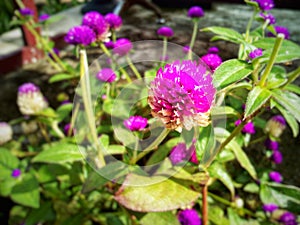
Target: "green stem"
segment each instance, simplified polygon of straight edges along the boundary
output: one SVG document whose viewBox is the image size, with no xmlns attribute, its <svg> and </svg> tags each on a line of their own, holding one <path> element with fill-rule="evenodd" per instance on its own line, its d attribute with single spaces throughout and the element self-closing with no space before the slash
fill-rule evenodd
<svg viewBox="0 0 300 225">
<path fill-rule="evenodd" d="M 163 65 L 165 60 L 166 60 L 167 46 L 167 37 L 163 37 L 163 49 L 161 61 L 162 61 L 161 66 Z"/>
<path fill-rule="evenodd" d="M 198 29 L 198 25 L 199 19 L 197 18 L 193 20 L 194 24 L 192 36 L 189 47 L 190 47 L 190 51 L 188 53 L 188 59 L 191 60 L 192 60 L 192 51 L 195 41 L 197 34 Z"/>
<path fill-rule="evenodd" d="M 138 79 L 141 79 L 141 76 L 137 69 L 132 62 L 129 56 L 128 55 L 127 53 L 126 58 L 127 62 L 129 65 L 131 69 L 134 73 Z"/>
<path fill-rule="evenodd" d="M 146 148 L 141 152 L 138 154 L 136 158 L 132 158 L 130 163 L 133 165 L 142 158 L 146 155 L 152 150 L 160 144 L 166 137 L 169 134 L 170 130 L 171 129 L 164 128 L 164 129 L 158 137 Z"/>
<path fill-rule="evenodd" d="M 287 75 L 288 79 L 287 82 L 282 86 L 284 87 L 289 84 L 293 82 L 300 74 L 300 67 L 297 68 L 297 69 L 293 71 L 288 74 Z"/>
<path fill-rule="evenodd" d="M 111 57 L 112 56 L 110 52 L 103 43 L 104 42 L 100 42 L 99 45 L 103 52 L 109 57 Z"/>
<path fill-rule="evenodd" d="M 83 101 L 88 122 L 89 129 L 92 136 L 93 143 L 95 144 L 97 151 L 98 155 L 98 159 L 100 163 L 99 167 L 104 167 L 105 163 L 104 157 L 102 152 L 102 148 L 98 141 L 97 132 L 95 124 L 95 120 L 93 112 L 91 96 L 90 87 L 89 75 L 87 59 L 86 51 L 84 49 L 80 50 L 80 75 L 81 77 L 80 82 L 81 84 Z"/>
<path fill-rule="evenodd" d="M 250 30 L 252 26 L 254 19 L 258 11 L 254 9 L 253 13 L 248 22 L 246 29 L 246 33 L 245 38 L 246 42 L 250 40 L 248 40 L 249 38 Z"/>
<path fill-rule="evenodd" d="M 265 69 L 261 77 L 259 84 L 262 88 L 264 86 L 268 76 L 271 71 L 272 68 L 278 54 L 280 48 L 282 44 L 284 37 L 284 35 L 282 34 L 278 34 L 272 51 L 271 56 Z"/>
<path fill-rule="evenodd" d="M 58 137 L 62 138 L 61 139 L 65 137 L 64 133 L 59 129 L 58 124 L 56 121 L 52 123 L 51 126 L 51 127 L 53 130 L 58 136 Z"/>
</svg>

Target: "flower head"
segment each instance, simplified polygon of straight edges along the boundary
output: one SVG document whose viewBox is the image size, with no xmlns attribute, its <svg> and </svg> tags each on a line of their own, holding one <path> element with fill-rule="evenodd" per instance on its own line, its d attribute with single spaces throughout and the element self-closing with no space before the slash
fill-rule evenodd
<svg viewBox="0 0 300 225">
<path fill-rule="evenodd" d="M 278 209 L 278 206 L 275 204 L 271 203 L 269 204 L 264 204 L 262 207 L 263 211 L 268 212 L 272 212 Z"/>
<path fill-rule="evenodd" d="M 271 160 L 276 164 L 280 164 L 281 163 L 283 159 L 282 155 L 280 151 L 274 151 L 272 155 L 271 156 Z"/>
<path fill-rule="evenodd" d="M 98 79 L 102 81 L 110 83 L 115 81 L 116 77 L 116 75 L 112 69 L 108 68 L 104 68 L 102 69 L 98 72 L 96 76 L 97 78 Z"/>
<path fill-rule="evenodd" d="M 131 50 L 133 46 L 131 42 L 129 42 L 131 41 L 125 38 L 121 38 L 119 39 L 114 43 L 114 47 L 113 51 L 114 53 L 119 55 L 122 56 L 126 55 Z"/>
<path fill-rule="evenodd" d="M 179 143 L 171 149 L 169 158 L 173 165 L 179 164 L 180 163 L 184 161 L 189 161 L 193 163 L 198 164 L 199 162 L 196 155 L 196 149 L 194 144 L 193 143 L 189 149 L 187 149 L 186 143 Z"/>
<path fill-rule="evenodd" d="M 286 212 L 284 213 L 280 216 L 279 221 L 283 223 L 285 225 L 297 225 L 296 217 L 293 213 L 289 212 Z"/>
<path fill-rule="evenodd" d="M 195 18 L 199 18 L 204 16 L 204 12 L 202 8 L 198 6 L 195 6 L 191 7 L 188 11 L 187 15 L 189 16 L 187 17 Z"/>
<path fill-rule="evenodd" d="M 244 133 L 254 134 L 255 132 L 255 127 L 252 121 L 251 121 L 246 124 L 244 126 L 242 130 L 243 134 Z M 241 120 L 237 120 L 236 122 L 235 120 L 235 126 L 239 126 L 237 125 L 241 124 Z"/>
<path fill-rule="evenodd" d="M 109 49 L 113 49 L 115 46 L 114 42 L 112 41 L 108 41 L 104 43 L 105 47 Z"/>
<path fill-rule="evenodd" d="M 132 131 L 138 131 L 142 130 L 148 125 L 148 121 L 147 118 L 145 118 L 141 116 L 130 116 L 128 119 L 124 120 L 124 126 L 128 129 Z"/>
<path fill-rule="evenodd" d="M 172 28 L 165 26 L 162 27 L 157 30 L 157 34 L 160 36 L 167 37 L 172 37 L 174 34 L 173 30 L 172 29 Z"/>
<path fill-rule="evenodd" d="M 280 173 L 276 171 L 273 171 L 269 173 L 269 178 L 273 181 L 279 183 L 281 183 L 283 178 L 282 177 Z"/>
<path fill-rule="evenodd" d="M 65 135 L 74 135 L 75 131 L 75 128 L 72 129 L 72 131 L 70 131 L 71 127 L 71 125 L 72 124 L 68 123 L 63 127 L 65 128 L 63 128 Z"/>
<path fill-rule="evenodd" d="M 50 15 L 45 13 L 43 15 L 42 13 L 39 17 L 39 22 L 44 22 L 50 18 Z"/>
<path fill-rule="evenodd" d="M 275 26 L 275 30 L 277 35 L 280 34 L 283 34 L 284 35 L 284 39 L 288 39 L 290 38 L 290 34 L 288 28 L 287 28 L 283 26 Z M 269 37 L 275 37 L 276 35 L 272 34 L 274 33 L 268 32 L 267 35 Z"/>
<path fill-rule="evenodd" d="M 182 50 L 184 51 L 182 52 L 186 54 L 189 53 L 190 50 L 191 52 L 191 49 L 189 45 L 185 45 L 187 46 L 184 46 Z"/>
<path fill-rule="evenodd" d="M 4 122 L 0 122 L 0 145 L 1 145 L 11 140 L 13 135 L 13 131 L 11 126 L 8 123 Z"/>
<path fill-rule="evenodd" d="M 105 15 L 105 19 L 108 24 L 109 24 L 110 28 L 110 29 L 119 30 L 121 27 L 123 22 L 121 17 L 118 15 L 113 13 L 109 13 Z"/>
<path fill-rule="evenodd" d="M 86 13 L 83 17 L 82 21 L 82 25 L 83 25 L 87 26 L 93 30 L 96 36 L 96 40 L 99 41 L 106 41 L 110 35 L 109 30 L 109 25 L 105 19 L 100 13 L 95 11 L 93 11 Z"/>
<path fill-rule="evenodd" d="M 286 122 L 283 116 L 279 115 L 275 115 L 277 116 L 274 116 L 270 119 L 268 120 L 266 125 L 265 128 L 265 132 L 268 133 L 274 137 L 278 138 L 279 137 L 280 137 L 283 132 L 286 128 Z"/>
<path fill-rule="evenodd" d="M 34 14 L 33 10 L 32 10 L 29 8 L 23 8 L 19 10 L 20 14 L 23 16 L 33 16 Z"/>
<path fill-rule="evenodd" d="M 35 115 L 37 114 L 44 109 L 48 107 L 48 103 L 45 99 L 43 95 L 38 87 L 32 83 L 25 83 L 19 87 L 18 92 L 17 103 L 22 114 L 25 115 Z"/>
<path fill-rule="evenodd" d="M 265 144 L 264 142 L 266 148 L 270 150 L 276 151 L 279 150 L 279 143 L 276 141 L 274 141 L 269 138 L 267 140 L 266 138 Z"/>
<path fill-rule="evenodd" d="M 265 20 L 263 21 L 267 21 L 268 20 L 269 21 L 268 24 L 271 25 L 276 23 L 276 18 L 270 13 L 266 14 L 261 12 L 259 15 Z"/>
<path fill-rule="evenodd" d="M 195 209 L 185 209 L 187 210 L 183 210 L 178 213 L 178 219 L 181 224 L 182 225 L 201 225 L 201 219 L 198 213 Z"/>
<path fill-rule="evenodd" d="M 219 51 L 218 47 L 214 46 L 210 47 L 207 52 L 208 53 L 217 54 Z"/>
<path fill-rule="evenodd" d="M 95 41 L 96 37 L 96 36 L 93 30 L 87 26 L 83 26 L 76 26 L 71 28 L 67 33 L 64 39 L 68 44 L 77 45 L 82 45 L 86 46 L 89 45 Z"/>
<path fill-rule="evenodd" d="M 267 11 L 273 9 L 275 5 L 274 6 L 274 1 L 272 0 L 253 0 L 257 2 L 259 6 L 262 11 Z"/>
<path fill-rule="evenodd" d="M 222 64 L 222 60 L 220 56 L 214 53 L 209 53 L 204 55 L 200 58 L 209 66 L 209 68 L 213 71 L 219 66 Z"/>
<path fill-rule="evenodd" d="M 21 127 L 24 134 L 30 134 L 35 132 L 38 128 L 37 122 L 33 120 L 31 121 L 25 122 L 25 121 L 21 123 Z"/>
<path fill-rule="evenodd" d="M 195 61 L 188 60 L 184 60 L 181 62 L 178 60 L 170 64 L 167 64 L 164 68 L 160 68 L 157 73 L 155 78 L 151 83 L 149 93 L 148 102 L 152 110 L 152 115 L 161 119 L 167 128 L 172 129 L 179 129 L 184 128 L 189 130 L 194 126 L 207 126 L 209 123 L 209 116 L 211 107 L 215 96 L 216 90 L 212 83 L 212 77 L 211 75 L 204 65 L 199 64 Z"/>
<path fill-rule="evenodd" d="M 263 52 L 262 49 L 258 48 L 254 50 L 249 53 L 249 57 L 250 59 L 254 59 L 258 57 L 262 56 Z"/>
<path fill-rule="evenodd" d="M 12 172 L 11 176 L 15 178 L 19 177 L 21 174 L 21 170 L 19 169 L 14 169 Z"/>
</svg>

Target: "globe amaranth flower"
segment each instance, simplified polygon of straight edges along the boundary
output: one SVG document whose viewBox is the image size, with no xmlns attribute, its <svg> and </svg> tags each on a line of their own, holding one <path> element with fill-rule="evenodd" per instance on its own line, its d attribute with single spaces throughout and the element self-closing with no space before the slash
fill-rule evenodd
<svg viewBox="0 0 300 225">
<path fill-rule="evenodd" d="M 276 171 L 273 171 L 269 173 L 269 178 L 273 181 L 279 183 L 281 183 L 283 179 L 281 174 L 280 173 Z"/>
<path fill-rule="evenodd" d="M 248 55 L 250 59 L 254 59 L 258 57 L 262 56 L 263 52 L 262 49 L 258 48 L 254 50 L 249 53 L 249 55 Z"/>
<path fill-rule="evenodd" d="M 105 15 L 105 19 L 108 24 L 109 24 L 110 28 L 111 29 L 115 30 L 119 30 L 121 27 L 123 22 L 121 17 L 118 15 L 113 13 L 109 13 Z"/>
<path fill-rule="evenodd" d="M 195 209 L 187 209 L 179 212 L 177 217 L 181 225 L 200 225 L 202 224 L 201 219 L 198 213 Z"/>
<path fill-rule="evenodd" d="M 42 111 L 43 110 L 48 107 L 48 103 L 38 87 L 32 83 L 25 83 L 19 87 L 18 92 L 17 103 L 19 107 L 20 112 L 24 115 L 35 115 Z"/>
<path fill-rule="evenodd" d="M 271 32 L 268 32 L 267 35 L 269 37 L 275 37 L 279 34 L 283 34 L 284 35 L 284 39 L 288 39 L 290 38 L 290 34 L 288 28 L 287 28 L 283 26 L 276 26 L 274 27 L 277 35 L 275 35 Z"/>
<path fill-rule="evenodd" d="M 112 69 L 108 68 L 103 68 L 97 73 L 96 77 L 98 80 L 110 83 L 115 81 L 116 79 L 116 75 Z"/>
<path fill-rule="evenodd" d="M 114 44 L 113 54 L 114 53 L 120 55 L 118 56 L 123 56 L 129 53 L 129 52 L 132 48 L 133 46 L 129 39 L 123 38 L 121 38 L 117 40 Z"/>
<path fill-rule="evenodd" d="M 251 121 L 246 124 L 244 126 L 242 130 L 243 133 L 254 134 L 255 132 L 255 127 L 252 121 Z M 241 124 L 241 120 L 237 120 L 236 122 L 235 120 L 235 126 L 239 126 L 237 125 Z"/>
<path fill-rule="evenodd" d="M 64 39 L 66 43 L 74 45 L 81 45 L 85 46 L 89 45 L 95 41 L 96 40 L 96 36 L 93 30 L 87 26 L 82 25 L 80 26 L 76 26 L 71 28 L 67 33 Z"/>
<path fill-rule="evenodd" d="M 222 60 L 220 56 L 217 54 L 213 53 L 209 53 L 204 55 L 201 57 L 201 60 L 207 64 L 212 71 L 213 71 L 219 66 L 222 64 Z"/>
<path fill-rule="evenodd" d="M 104 43 L 105 47 L 109 49 L 113 49 L 115 46 L 114 42 L 112 41 L 108 41 Z"/>
<path fill-rule="evenodd" d="M 188 54 L 189 52 L 190 50 L 191 52 L 191 49 L 189 45 L 187 45 L 182 48 L 183 53 Z"/>
<path fill-rule="evenodd" d="M 189 130 L 196 126 L 207 126 L 210 122 L 210 110 L 214 100 L 216 90 L 212 83 L 212 78 L 211 73 L 207 70 L 205 66 L 194 61 L 188 60 L 184 60 L 181 62 L 178 60 L 170 64 L 168 64 L 163 68 L 159 69 L 154 80 L 150 84 L 148 102 L 152 110 L 151 112 L 154 117 L 158 117 L 165 124 L 166 128 L 173 129 L 178 129 L 179 131 L 183 128 Z"/>
<path fill-rule="evenodd" d="M 5 122 L 0 122 L 0 145 L 4 144 L 12 139 L 13 133 L 12 127 L 7 123 Z"/>
<path fill-rule="evenodd" d="M 21 174 L 21 170 L 19 169 L 14 169 L 12 172 L 11 176 L 15 178 L 18 178 Z"/>
<path fill-rule="evenodd" d="M 295 215 L 293 213 L 289 212 L 286 212 L 282 214 L 279 219 L 279 222 L 283 223 L 285 225 L 297 225 L 297 219 Z"/>
<path fill-rule="evenodd" d="M 64 129 L 64 134 L 68 136 L 68 135 L 72 135 L 71 136 L 75 134 L 76 131 L 74 127 L 71 132 L 70 128 L 71 130 L 71 125 L 72 124 L 68 123 L 64 126 L 63 131 Z"/>
<path fill-rule="evenodd" d="M 282 153 L 279 151 L 273 151 L 272 155 L 271 156 L 271 160 L 276 164 L 280 164 L 282 162 L 283 158 Z"/>
<path fill-rule="evenodd" d="M 110 33 L 109 30 L 109 25 L 105 19 L 100 13 L 95 11 L 93 11 L 86 13 L 83 17 L 82 21 L 82 25 L 88 26 L 89 27 L 95 32 L 97 41 L 102 41 L 104 42 L 109 40 Z"/>
<path fill-rule="evenodd" d="M 258 3 L 259 6 L 262 11 L 267 11 L 273 9 L 275 5 L 273 0 L 253 0 Z"/>
<path fill-rule="evenodd" d="M 274 211 L 278 209 L 278 206 L 277 205 L 273 203 L 268 203 L 270 204 L 264 204 L 262 207 L 263 211 L 272 213 Z"/>
<path fill-rule="evenodd" d="M 171 149 L 170 153 L 169 158 L 173 166 L 174 165 L 175 165 L 185 161 L 189 161 L 193 163 L 198 164 L 199 162 L 196 155 L 196 149 L 194 144 L 191 145 L 189 149 L 187 149 L 187 147 L 185 143 L 179 143 Z"/>
<path fill-rule="evenodd" d="M 38 127 L 38 125 L 36 121 L 32 120 L 33 121 L 25 121 L 21 123 L 21 126 L 23 134 L 27 134 L 25 135 L 33 133 L 36 131 L 37 131 Z"/>
<path fill-rule="evenodd" d="M 20 14 L 23 16 L 33 16 L 34 14 L 33 10 L 32 10 L 29 8 L 23 8 L 19 10 Z"/>
<path fill-rule="evenodd" d="M 173 30 L 172 29 L 172 28 L 165 26 L 162 27 L 157 30 L 157 33 L 159 36 L 166 37 L 168 38 L 173 36 L 174 34 Z"/>
<path fill-rule="evenodd" d="M 124 126 L 128 129 L 132 131 L 140 131 L 147 127 L 148 123 L 148 119 L 141 116 L 130 116 L 128 119 L 124 120 Z"/>
<path fill-rule="evenodd" d="M 274 141 L 269 138 L 267 138 L 264 144 L 266 148 L 270 150 L 277 151 L 279 150 L 279 143 L 276 141 Z"/>
<path fill-rule="evenodd" d="M 276 23 L 276 19 L 271 13 L 267 13 L 267 14 L 261 12 L 259 15 L 260 17 L 264 19 L 264 21 L 268 21 L 267 20 L 269 21 L 268 24 L 271 25 Z"/>
<path fill-rule="evenodd" d="M 191 7 L 188 11 L 187 16 L 193 18 L 199 18 L 204 16 L 204 12 L 202 8 L 198 6 L 195 6 Z"/>
<path fill-rule="evenodd" d="M 219 50 L 218 47 L 214 46 L 213 46 L 209 48 L 207 52 L 207 53 L 216 54 L 220 51 Z"/>
<path fill-rule="evenodd" d="M 50 15 L 45 13 L 43 15 L 42 13 L 39 17 L 39 22 L 44 22 L 50 18 Z"/>
<path fill-rule="evenodd" d="M 286 122 L 283 116 L 279 115 L 275 115 L 277 116 L 274 116 L 267 121 L 265 128 L 265 132 L 276 138 L 280 137 L 283 132 L 286 128 Z"/>
</svg>

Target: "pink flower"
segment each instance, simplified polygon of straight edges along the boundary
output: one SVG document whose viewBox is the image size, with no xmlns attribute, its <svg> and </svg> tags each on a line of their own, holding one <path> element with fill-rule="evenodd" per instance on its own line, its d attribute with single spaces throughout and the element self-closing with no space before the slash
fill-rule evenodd
<svg viewBox="0 0 300 225">
<path fill-rule="evenodd" d="M 121 38 L 117 40 L 114 44 L 114 46 L 113 53 L 117 54 L 121 56 L 123 56 L 129 53 L 129 52 L 132 48 L 133 47 L 131 42 L 129 42 L 131 41 L 125 38 Z"/>
<path fill-rule="evenodd" d="M 172 29 L 172 28 L 165 26 L 162 27 L 157 30 L 157 34 L 160 36 L 167 37 L 172 37 L 174 34 L 173 30 Z"/>
<path fill-rule="evenodd" d="M 243 134 L 244 133 L 254 134 L 255 132 L 255 127 L 253 123 L 254 122 L 249 121 L 251 122 L 249 122 L 246 124 L 244 126 L 242 130 Z M 241 120 L 237 120 L 235 123 L 235 126 L 238 126 L 241 122 Z"/>
<path fill-rule="evenodd" d="M 195 18 L 199 18 L 204 16 L 204 12 L 202 8 L 198 6 L 195 6 L 191 7 L 188 11 L 188 17 Z"/>
<path fill-rule="evenodd" d="M 112 69 L 108 68 L 104 68 L 102 69 L 98 72 L 96 76 L 97 78 L 98 79 L 105 82 L 111 83 L 115 81 L 116 79 L 116 75 Z"/>
<path fill-rule="evenodd" d="M 109 13 L 105 15 L 105 19 L 108 24 L 109 24 L 110 28 L 110 29 L 119 30 L 121 27 L 123 22 L 121 17 L 118 15 L 113 13 Z"/>
<path fill-rule="evenodd" d="M 179 164 L 180 163 L 184 161 L 189 161 L 195 164 L 198 164 L 199 162 L 196 155 L 196 151 L 195 144 L 192 144 L 188 150 L 187 147 L 185 143 L 180 143 L 175 146 L 174 146 L 170 152 L 170 154 L 169 158 L 173 165 Z"/>
<path fill-rule="evenodd" d="M 149 93 L 148 102 L 152 110 L 152 115 L 161 119 L 167 128 L 172 129 L 180 129 L 184 128 L 188 130 L 195 126 L 207 126 L 210 122 L 209 118 L 210 110 L 214 100 L 216 90 L 212 83 L 212 75 L 207 71 L 205 66 L 194 61 L 189 60 L 185 60 L 181 62 L 178 60 L 170 64 L 168 64 L 163 68 L 159 69 L 155 78 L 151 83 Z"/>
<path fill-rule="evenodd" d="M 181 225 L 200 225 L 202 224 L 201 219 L 198 213 L 195 209 L 187 209 L 180 211 L 178 214 L 178 219 Z"/>
<path fill-rule="evenodd" d="M 269 178 L 273 181 L 279 183 L 281 183 L 283 178 L 282 177 L 280 173 L 276 171 L 273 171 L 269 173 Z"/>
<path fill-rule="evenodd" d="M 216 54 L 212 53 L 208 53 L 208 54 L 202 56 L 201 58 L 209 67 L 213 72 L 218 66 L 220 66 L 222 64 L 222 60 L 220 56 Z"/>
<path fill-rule="evenodd" d="M 145 118 L 141 116 L 131 116 L 126 120 L 124 120 L 124 126 L 128 129 L 132 131 L 138 131 L 142 130 L 148 125 L 148 121 L 147 118 Z"/>
</svg>

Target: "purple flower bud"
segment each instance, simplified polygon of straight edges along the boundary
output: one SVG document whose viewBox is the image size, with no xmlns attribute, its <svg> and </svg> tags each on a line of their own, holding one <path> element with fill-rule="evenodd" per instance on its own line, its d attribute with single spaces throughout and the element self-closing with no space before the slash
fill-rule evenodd
<svg viewBox="0 0 300 225">
<path fill-rule="evenodd" d="M 283 223 L 285 225 L 297 225 L 296 217 L 293 213 L 289 212 L 286 212 L 284 213 L 280 216 L 279 221 Z"/>
<path fill-rule="evenodd" d="M 113 49 L 115 46 L 114 42 L 112 41 L 108 41 L 104 43 L 105 47 L 109 49 Z"/>
<path fill-rule="evenodd" d="M 258 48 L 254 50 L 249 53 L 249 57 L 250 59 L 254 59 L 258 57 L 262 56 L 263 52 L 262 49 Z"/>
<path fill-rule="evenodd" d="M 265 144 L 264 142 L 266 148 L 270 150 L 277 151 L 279 150 L 279 143 L 276 141 L 274 141 L 268 138 L 267 140 L 266 138 Z"/>
<path fill-rule="evenodd" d="M 114 46 L 113 53 L 117 54 L 121 56 L 123 56 L 127 54 L 131 50 L 133 46 L 131 42 L 129 42 L 131 41 L 125 38 L 121 38 L 116 41 Z"/>
<path fill-rule="evenodd" d="M 276 19 L 271 13 L 265 14 L 261 12 L 259 15 L 265 20 L 263 21 L 267 21 L 268 19 L 269 23 L 267 24 L 271 25 L 276 23 Z"/>
<path fill-rule="evenodd" d="M 207 52 L 207 53 L 216 54 L 220 51 L 219 50 L 218 47 L 214 46 L 213 46 L 209 48 Z"/>
<path fill-rule="evenodd" d="M 148 121 L 147 118 L 145 118 L 141 116 L 130 116 L 129 119 L 125 120 L 124 119 L 124 124 L 126 128 L 132 131 L 138 131 L 142 130 L 148 125 Z"/>
<path fill-rule="evenodd" d="M 24 16 L 33 16 L 34 14 L 33 10 L 32 10 L 29 8 L 23 8 L 19 10 L 20 14 Z"/>
<path fill-rule="evenodd" d="M 196 148 L 194 144 L 193 144 L 188 151 L 189 151 L 189 155 L 191 155 L 190 159 L 188 160 L 191 162 L 195 164 L 199 164 L 199 161 L 196 154 Z"/>
<path fill-rule="evenodd" d="M 283 159 L 282 155 L 280 151 L 274 151 L 272 155 L 271 156 L 271 160 L 276 164 L 280 164 L 281 163 Z"/>
<path fill-rule="evenodd" d="M 52 49 L 54 53 L 58 56 L 60 55 L 60 53 L 59 49 L 54 47 L 53 49 Z M 49 52 L 49 57 L 53 60 L 55 60 L 52 54 L 52 53 Z"/>
<path fill-rule="evenodd" d="M 265 132 L 270 134 L 272 136 L 276 138 L 280 137 L 283 132 L 286 128 L 286 122 L 284 118 L 280 115 L 275 115 L 277 116 L 273 116 L 272 118 L 267 121 L 265 129 Z"/>
<path fill-rule="evenodd" d="M 175 146 L 174 146 L 170 152 L 170 154 L 169 158 L 173 165 L 175 165 L 179 163 L 180 163 L 186 159 L 187 151 L 188 151 L 186 147 L 185 143 L 180 143 Z"/>
<path fill-rule="evenodd" d="M 96 40 L 99 41 L 104 41 L 108 40 L 109 35 L 109 25 L 106 21 L 104 17 L 98 12 L 94 11 L 90 12 L 89 12 L 84 15 L 82 21 L 82 25 L 83 25 L 87 26 L 93 30 L 96 36 Z"/>
<path fill-rule="evenodd" d="M 246 124 L 244 126 L 242 130 L 243 134 L 244 133 L 254 134 L 255 132 L 255 127 L 253 123 L 254 122 L 249 121 L 251 122 L 249 122 Z M 235 126 L 239 126 L 237 125 L 241 124 L 241 120 L 237 120 L 236 122 L 235 120 Z"/>
<path fill-rule="evenodd" d="M 66 43 L 74 45 L 82 45 L 86 46 L 89 45 L 95 41 L 96 37 L 96 36 L 93 30 L 87 26 L 81 25 L 83 26 L 76 26 L 71 28 L 67 33 L 64 39 Z"/>
<path fill-rule="evenodd" d="M 110 28 L 115 30 L 119 30 L 122 25 L 123 22 L 121 17 L 118 15 L 113 13 L 109 13 L 105 15 L 105 19 L 108 24 L 109 24 Z"/>
<path fill-rule="evenodd" d="M 220 56 L 216 54 L 210 53 L 207 54 L 202 56 L 201 58 L 209 67 L 213 72 L 218 66 L 220 66 L 222 64 L 222 60 Z"/>
<path fill-rule="evenodd" d="M 283 178 L 282 177 L 280 173 L 276 171 L 273 171 L 269 173 L 269 178 L 273 181 L 279 183 L 281 183 Z"/>
<path fill-rule="evenodd" d="M 182 225 L 201 225 L 201 219 L 198 213 L 195 209 L 185 209 L 187 210 L 183 210 L 178 213 L 178 219 L 181 224 Z"/>
<path fill-rule="evenodd" d="M 0 122 L 0 145 L 1 145 L 11 140 L 13 135 L 13 131 L 11 126 L 8 123 L 4 122 Z"/>
<path fill-rule="evenodd" d="M 183 53 L 188 54 L 191 49 L 190 50 L 190 46 L 186 45 L 187 46 L 184 46 L 182 50 L 183 50 Z"/>
<path fill-rule="evenodd" d="M 172 29 L 172 28 L 165 26 L 162 27 L 157 30 L 157 34 L 160 36 L 167 37 L 172 37 L 174 34 L 173 30 Z"/>
<path fill-rule="evenodd" d="M 44 22 L 50 18 L 50 15 L 49 15 L 45 13 L 46 14 L 41 14 L 39 17 L 39 22 Z"/>
<path fill-rule="evenodd" d="M 275 5 L 274 4 L 273 0 L 253 0 L 257 2 L 259 6 L 262 11 L 267 11 L 273 9 Z"/>
<path fill-rule="evenodd" d="M 18 178 L 21 174 L 21 170 L 17 169 L 14 169 L 12 172 L 11 176 L 15 178 Z"/>
<path fill-rule="evenodd" d="M 27 94 L 31 93 L 38 92 L 40 91 L 39 86 L 38 88 L 35 84 L 31 83 L 24 83 L 23 85 L 19 86 L 18 91 L 21 94 Z"/>
<path fill-rule="evenodd" d="M 199 18 L 204 16 L 204 12 L 202 8 L 198 6 L 195 6 L 191 7 L 188 11 L 188 12 L 187 16 L 193 18 Z"/>
<path fill-rule="evenodd" d="M 284 35 L 284 39 L 288 39 L 290 38 L 290 34 L 288 28 L 281 26 L 275 26 L 275 30 L 277 35 L 272 34 L 274 33 L 268 32 L 267 35 L 269 37 L 276 37 L 279 33 L 280 35 L 280 33 Z"/>
<path fill-rule="evenodd" d="M 74 127 L 71 132 L 70 130 L 71 128 L 71 124 L 69 123 L 67 123 L 64 127 L 64 131 L 65 135 L 69 135 L 70 133 L 71 136 L 74 135 L 75 131 Z"/>
<path fill-rule="evenodd" d="M 100 80 L 101 81 L 107 82 L 110 83 L 114 82 L 116 78 L 116 75 L 112 69 L 108 68 L 104 68 L 102 69 L 97 73 L 96 78 Z"/>
<path fill-rule="evenodd" d="M 278 209 L 278 206 L 275 204 L 271 203 L 269 204 L 264 204 L 262 207 L 263 211 L 272 213 L 274 211 Z"/>
</svg>

